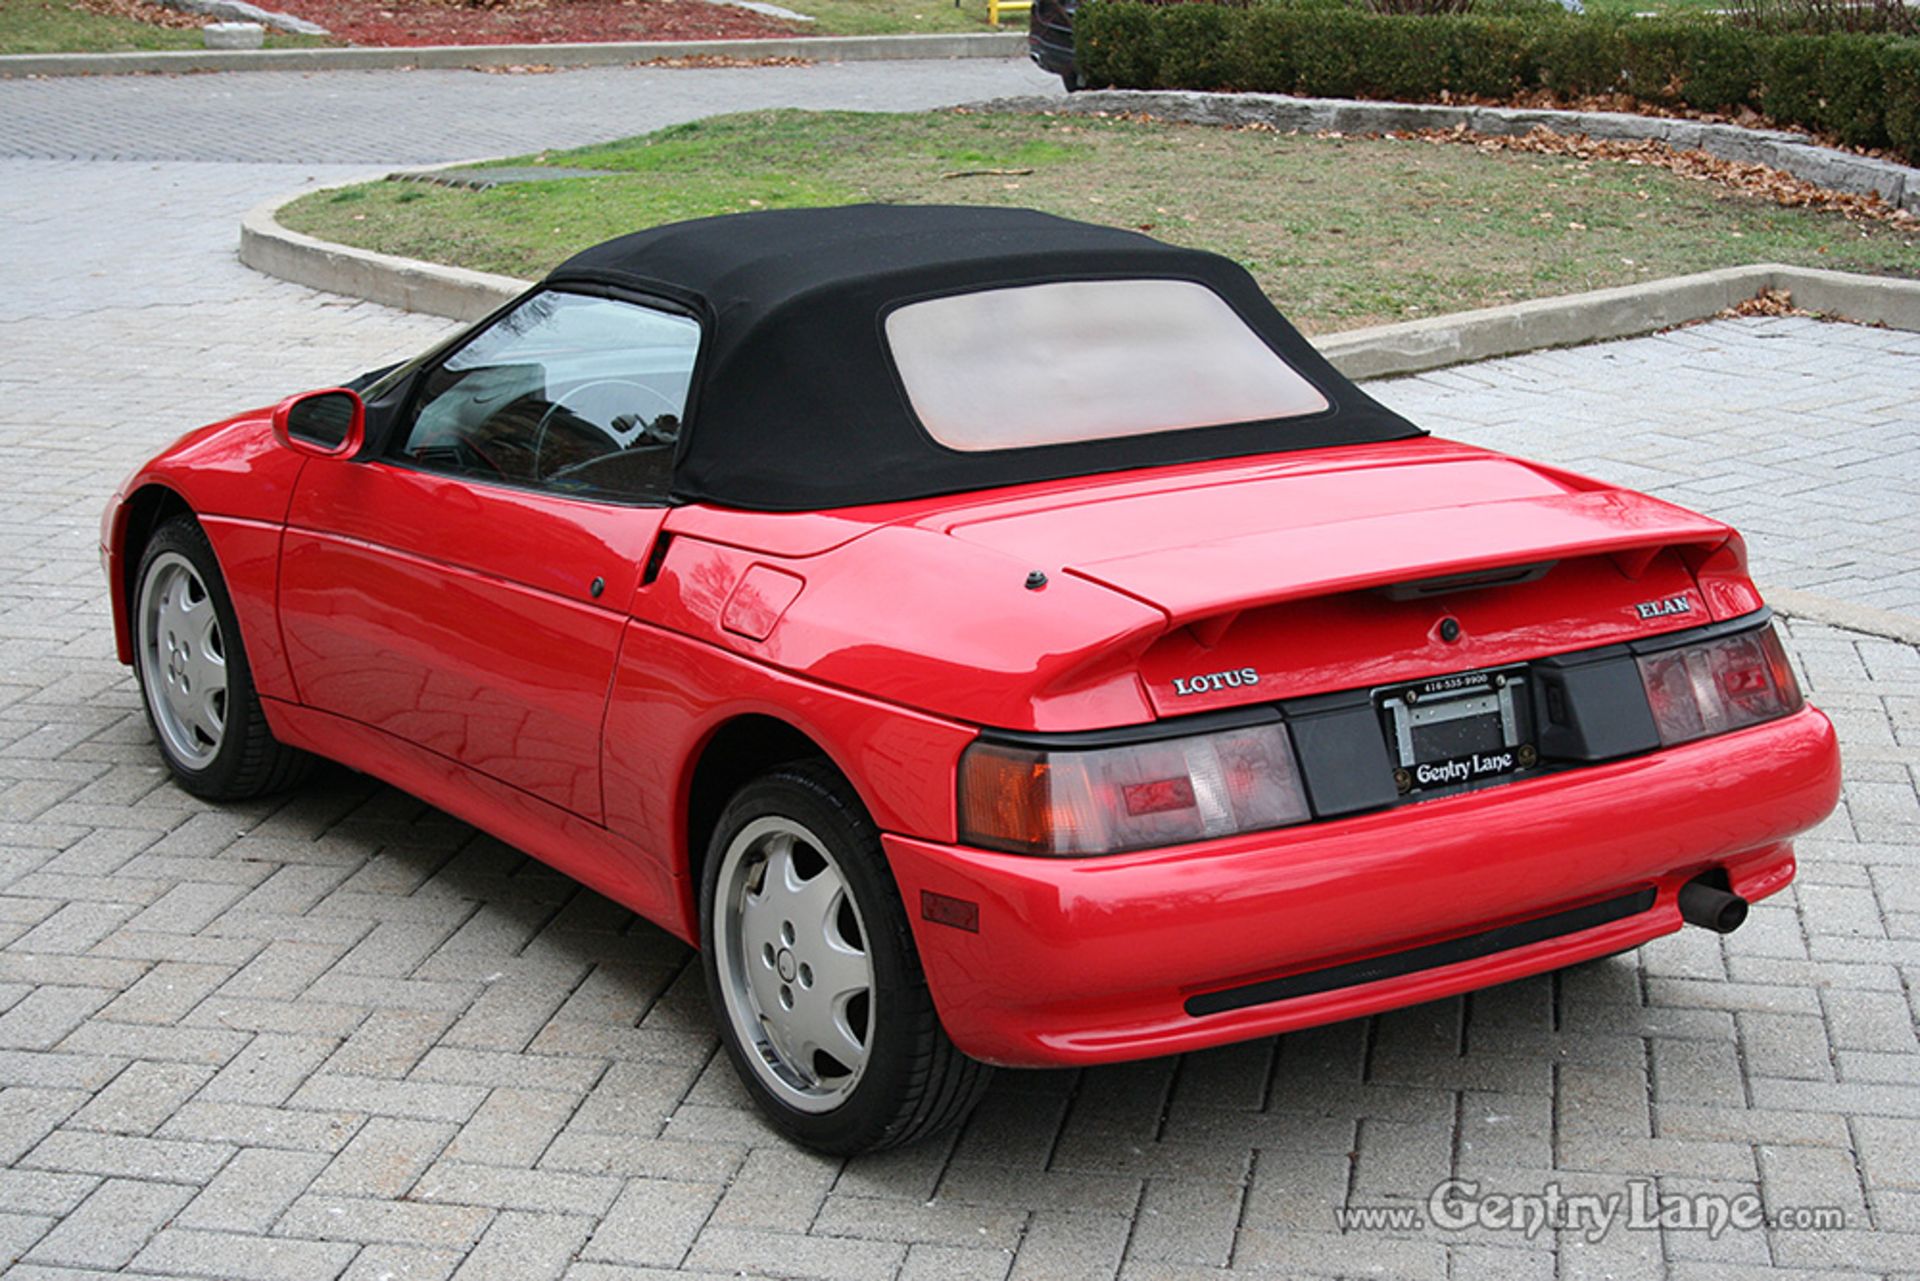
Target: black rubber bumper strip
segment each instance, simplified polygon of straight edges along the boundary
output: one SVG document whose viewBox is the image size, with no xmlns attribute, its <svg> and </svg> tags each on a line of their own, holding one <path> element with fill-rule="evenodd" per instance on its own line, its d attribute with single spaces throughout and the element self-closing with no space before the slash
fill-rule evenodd
<svg viewBox="0 0 1920 1281">
<path fill-rule="evenodd" d="M 1647 887 L 1614 898 L 1408 950 L 1190 997 L 1184 1004 L 1188 1015 L 1203 1016 L 1365 984 L 1477 959 L 1607 924 L 1650 910 L 1656 899 L 1656 889 Z"/>
</svg>

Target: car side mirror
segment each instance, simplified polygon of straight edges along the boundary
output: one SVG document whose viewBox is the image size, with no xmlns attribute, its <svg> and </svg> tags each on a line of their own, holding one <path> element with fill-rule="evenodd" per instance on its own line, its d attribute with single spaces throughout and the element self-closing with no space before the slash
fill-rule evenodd
<svg viewBox="0 0 1920 1281">
<path fill-rule="evenodd" d="M 299 394 L 288 398 L 275 407 L 272 416 L 274 434 L 282 444 L 300 453 L 323 458 L 348 458 L 359 452 L 365 436 L 365 406 L 359 395 L 349 389 L 335 388 Z"/>
</svg>

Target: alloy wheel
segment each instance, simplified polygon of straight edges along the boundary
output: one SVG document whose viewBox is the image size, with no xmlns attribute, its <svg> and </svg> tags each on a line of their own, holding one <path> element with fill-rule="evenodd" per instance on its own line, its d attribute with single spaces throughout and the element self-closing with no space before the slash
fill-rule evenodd
<svg viewBox="0 0 1920 1281">
<path fill-rule="evenodd" d="M 228 706 L 228 674 L 225 641 L 211 595 L 197 570 L 187 558 L 173 551 L 155 557 L 148 567 L 139 592 L 139 658 L 144 691 L 155 723 L 171 756 L 186 769 L 204 769 L 216 758 L 226 733 Z"/>
<path fill-rule="evenodd" d="M 727 846 L 718 878 L 714 946 L 725 1009 L 754 1073 L 773 1094 L 797 1111 L 829 1112 L 853 1093 L 867 1065 L 872 1038 L 874 972 L 865 923 L 842 870 L 825 843 L 795 820 L 775 814 L 748 822 Z"/>
</svg>

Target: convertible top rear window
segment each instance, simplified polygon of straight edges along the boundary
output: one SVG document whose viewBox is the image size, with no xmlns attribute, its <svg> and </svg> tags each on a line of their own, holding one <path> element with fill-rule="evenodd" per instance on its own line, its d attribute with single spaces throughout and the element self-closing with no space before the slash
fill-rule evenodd
<svg viewBox="0 0 1920 1281">
<path fill-rule="evenodd" d="M 1177 278 L 1059 282 L 979 291 L 910 303 L 888 314 L 886 336 L 913 409 L 932 437 L 950 449 L 971 451 L 1021 448 L 1115 438 L 1216 425 L 1284 419 L 1325 412 L 1329 401 L 1253 332 L 1221 297 L 1197 282 Z"/>
</svg>

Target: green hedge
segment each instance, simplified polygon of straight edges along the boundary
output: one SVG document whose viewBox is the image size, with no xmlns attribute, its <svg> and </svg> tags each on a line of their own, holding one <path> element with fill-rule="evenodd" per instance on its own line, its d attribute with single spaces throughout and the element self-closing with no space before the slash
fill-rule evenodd
<svg viewBox="0 0 1920 1281">
<path fill-rule="evenodd" d="M 1768 35 L 1706 18 L 1616 19 L 1510 6 L 1470 14 L 1384 15 L 1326 0 L 1275 0 L 1250 6 L 1093 0 L 1076 12 L 1076 56 L 1083 83 L 1126 88 L 1265 91 L 1313 96 L 1432 102 L 1444 93 L 1495 99 L 1538 87 L 1571 97 L 1621 92 L 1651 102 L 1715 112 L 1754 107 L 1780 122 L 1824 131 L 1854 146 L 1891 148 L 1911 163 L 1920 163 L 1920 39 L 1877 35 Z"/>
</svg>

